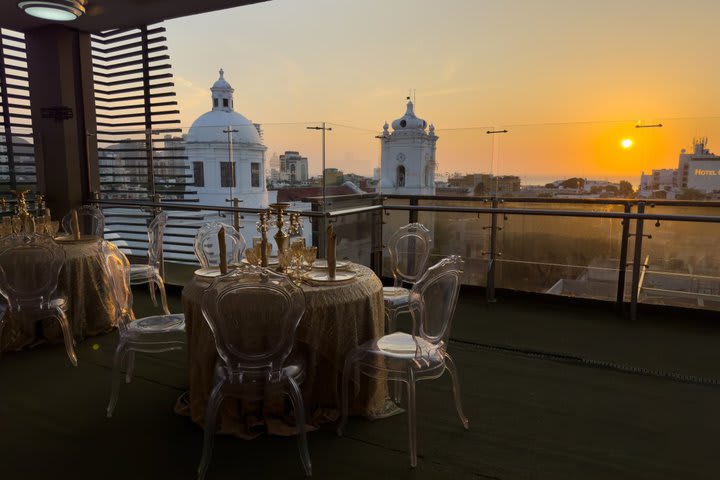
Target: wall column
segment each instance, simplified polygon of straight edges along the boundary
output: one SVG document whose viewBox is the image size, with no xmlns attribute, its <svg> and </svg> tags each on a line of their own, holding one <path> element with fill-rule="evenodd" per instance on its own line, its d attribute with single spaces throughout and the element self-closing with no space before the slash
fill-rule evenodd
<svg viewBox="0 0 720 480">
<path fill-rule="evenodd" d="M 37 168 L 38 188 L 45 196 L 54 218 L 60 218 L 68 211 L 81 205 L 88 199 L 93 191 L 99 191 L 94 92 L 90 35 L 59 25 L 51 25 L 26 32 L 27 57 L 32 119 L 35 137 L 35 151 Z"/>
</svg>

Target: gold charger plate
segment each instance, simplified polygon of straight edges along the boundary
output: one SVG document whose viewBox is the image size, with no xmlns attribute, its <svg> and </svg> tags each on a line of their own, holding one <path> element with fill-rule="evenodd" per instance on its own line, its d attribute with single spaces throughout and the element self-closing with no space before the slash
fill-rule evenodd
<svg viewBox="0 0 720 480">
<path fill-rule="evenodd" d="M 327 271 L 321 270 L 312 270 L 303 277 L 308 281 L 312 283 L 326 284 L 327 283 L 339 283 L 346 282 L 356 277 L 358 275 L 354 272 L 344 271 L 338 271 L 334 278 L 330 278 Z"/>
<path fill-rule="evenodd" d="M 313 264 L 313 268 L 322 269 L 328 269 L 328 264 L 326 259 L 317 259 Z M 347 260 L 336 260 L 336 269 L 341 269 L 350 267 L 351 262 Z"/>
<path fill-rule="evenodd" d="M 278 257 L 274 256 L 270 256 L 269 258 L 268 256 L 268 266 L 275 265 L 279 265 L 279 262 Z M 244 264 L 249 264 L 249 263 L 246 258 L 244 258 L 240 261 Z"/>
<path fill-rule="evenodd" d="M 84 235 L 77 239 L 71 235 L 63 235 L 57 236 L 54 240 L 59 243 L 77 244 L 86 243 L 93 243 L 98 242 L 102 239 L 97 236 L 88 235 Z"/>
</svg>

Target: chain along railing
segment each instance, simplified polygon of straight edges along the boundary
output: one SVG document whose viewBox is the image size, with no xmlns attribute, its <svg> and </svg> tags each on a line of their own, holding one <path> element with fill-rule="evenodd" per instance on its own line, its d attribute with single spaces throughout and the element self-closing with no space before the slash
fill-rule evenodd
<svg viewBox="0 0 720 480">
<path fill-rule="evenodd" d="M 338 235 L 338 255 L 369 266 L 382 276 L 391 277 L 391 271 L 384 243 L 395 230 L 406 223 L 418 221 L 427 225 L 433 233 L 432 262 L 450 254 L 460 254 L 467 260 L 463 283 L 485 287 L 487 301 L 494 302 L 497 288 L 614 301 L 620 311 L 628 311 L 631 318 L 636 318 L 638 304 L 649 303 L 716 310 L 720 308 L 720 255 L 715 255 L 713 239 L 720 238 L 720 202 L 664 201 L 647 202 L 636 200 L 412 196 L 365 194 L 306 199 L 301 209 L 288 209 L 300 213 L 307 241 L 324 252 L 326 226 L 332 223 Z M 199 225 L 216 218 L 235 225 L 250 243 L 257 234 L 255 224 L 262 209 L 233 206 L 213 206 L 155 201 L 116 201 L 93 199 L 107 215 L 106 238 L 116 242 L 131 255 L 144 256 L 147 250 L 146 226 L 155 212 L 168 211 L 169 220 L 164 239 L 165 263 L 171 265 L 195 265 L 192 242 Z"/>
</svg>

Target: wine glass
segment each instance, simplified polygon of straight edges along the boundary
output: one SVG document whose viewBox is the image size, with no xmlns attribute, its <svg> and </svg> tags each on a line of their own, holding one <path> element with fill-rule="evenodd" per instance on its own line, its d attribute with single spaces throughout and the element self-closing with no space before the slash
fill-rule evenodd
<svg viewBox="0 0 720 480">
<path fill-rule="evenodd" d="M 259 265 L 257 252 L 256 248 L 247 248 L 245 252 L 248 264 L 253 265 Z"/>
<path fill-rule="evenodd" d="M 315 261 L 317 257 L 317 249 L 316 245 L 311 247 L 308 247 L 303 250 L 303 259 L 308 266 L 308 270 L 312 270 L 312 266 Z"/>
</svg>

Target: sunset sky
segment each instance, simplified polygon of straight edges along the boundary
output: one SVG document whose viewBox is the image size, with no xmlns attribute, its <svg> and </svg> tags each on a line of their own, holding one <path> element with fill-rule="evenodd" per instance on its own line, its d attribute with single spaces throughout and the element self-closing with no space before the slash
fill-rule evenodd
<svg viewBox="0 0 720 480">
<path fill-rule="evenodd" d="M 403 116 L 408 89 L 415 89 L 416 113 L 437 127 L 439 172 L 485 172 L 520 175 L 526 181 L 574 176 L 611 179 L 626 178 L 637 185 L 641 170 L 675 167 L 680 148 L 690 148 L 693 136 L 708 136 L 710 149 L 720 154 L 720 1 L 620 0 L 524 0 L 493 2 L 477 0 L 275 0 L 264 3 L 165 22 L 184 126 L 189 127 L 193 120 L 211 107 L 209 89 L 222 67 L 235 90 L 235 110 L 263 126 L 268 155 L 294 149 L 309 157 L 311 174 L 320 173 L 320 134 L 304 127 L 324 121 L 334 124 L 327 138 L 327 166 L 368 175 L 379 162 L 378 134 L 384 122 Z M 510 133 L 492 136 L 485 131 L 505 127 Z M 635 129 L 636 124 L 663 124 L 662 128 Z M 622 139 L 633 139 L 630 149 L 621 147 Z"/>
</svg>

